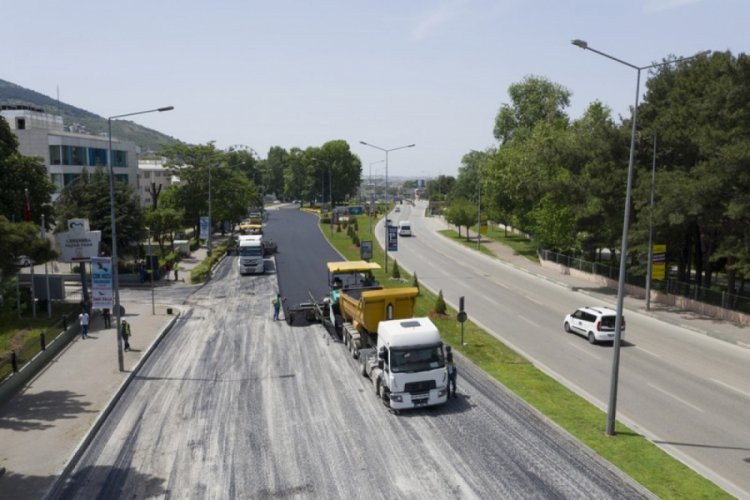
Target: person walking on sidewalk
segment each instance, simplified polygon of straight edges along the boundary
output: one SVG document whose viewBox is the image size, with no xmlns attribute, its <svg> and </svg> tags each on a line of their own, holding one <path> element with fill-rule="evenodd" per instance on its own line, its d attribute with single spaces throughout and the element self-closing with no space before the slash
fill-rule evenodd
<svg viewBox="0 0 750 500">
<path fill-rule="evenodd" d="M 174 280 L 177 281 L 178 281 L 178 273 L 179 267 L 176 263 L 174 266 Z"/>
<path fill-rule="evenodd" d="M 130 348 L 129 339 L 131 335 L 131 331 L 129 323 L 124 319 L 121 324 L 121 334 L 123 339 L 124 345 L 124 350 L 129 352 Z"/>
<path fill-rule="evenodd" d="M 111 328 L 111 316 L 110 309 L 108 308 L 104 308 L 102 312 L 102 316 L 104 321 L 105 330 Z"/>
<path fill-rule="evenodd" d="M 79 315 L 79 321 L 81 337 L 83 339 L 87 338 L 88 334 L 89 322 L 89 315 L 85 307 Z"/>
<path fill-rule="evenodd" d="M 171 274 L 172 266 L 170 262 L 167 262 L 165 265 L 165 273 L 166 281 L 169 281 L 171 277 Z"/>
</svg>

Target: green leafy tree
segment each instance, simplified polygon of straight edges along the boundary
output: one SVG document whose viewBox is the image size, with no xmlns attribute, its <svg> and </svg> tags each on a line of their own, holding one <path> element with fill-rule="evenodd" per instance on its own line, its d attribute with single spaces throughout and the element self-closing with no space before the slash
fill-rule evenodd
<svg viewBox="0 0 750 500">
<path fill-rule="evenodd" d="M 538 246 L 565 252 L 575 249 L 576 242 L 575 221 L 575 214 L 569 206 L 560 206 L 553 201 L 551 195 L 546 195 L 532 212 L 532 218 L 534 222 L 533 230 L 534 238 Z"/>
<path fill-rule="evenodd" d="M 91 230 L 101 230 L 101 250 L 107 255 L 111 255 L 111 239 L 112 235 L 109 175 L 101 167 L 97 167 L 90 176 L 85 168 L 78 180 L 67 185 L 61 192 L 54 206 L 59 220 L 64 221 L 73 218 L 88 218 Z M 137 248 L 137 243 L 145 239 L 144 214 L 138 196 L 130 185 L 124 182 L 115 182 L 114 198 L 116 211 L 118 255 L 133 255 Z M 57 228 L 65 228 L 64 223 Z"/>
<path fill-rule="evenodd" d="M 24 220 L 24 210 L 27 192 L 29 201 L 31 220 L 40 226 L 42 215 L 45 215 L 45 220 L 48 230 L 54 222 L 51 204 L 51 197 L 55 190 L 54 186 L 50 181 L 46 168 L 41 158 L 22 156 L 18 150 L 18 141 L 4 118 L 0 116 L 0 214 L 12 221 L 20 222 Z"/>
<path fill-rule="evenodd" d="M 145 216 L 145 222 L 148 228 L 150 228 L 152 235 L 157 241 L 162 255 L 165 253 L 165 241 L 169 240 L 172 252 L 174 249 L 174 245 L 175 233 L 181 229 L 183 221 L 183 215 L 176 209 L 162 206 L 158 208 L 146 211 Z"/>
<path fill-rule="evenodd" d="M 459 198 L 451 202 L 445 214 L 445 220 L 458 227 L 459 237 L 461 234 L 461 227 L 466 226 L 466 238 L 469 239 L 468 228 L 475 223 L 476 223 L 478 215 L 477 204 L 465 199 Z"/>
<path fill-rule="evenodd" d="M 19 268 L 19 257 L 24 256 L 28 257 L 34 262 L 46 262 L 57 256 L 57 252 L 52 247 L 50 240 L 40 237 L 40 227 L 32 223 L 22 222 L 12 223 L 4 216 L 0 214 L 0 281 L 5 281 L 16 274 Z"/>
</svg>

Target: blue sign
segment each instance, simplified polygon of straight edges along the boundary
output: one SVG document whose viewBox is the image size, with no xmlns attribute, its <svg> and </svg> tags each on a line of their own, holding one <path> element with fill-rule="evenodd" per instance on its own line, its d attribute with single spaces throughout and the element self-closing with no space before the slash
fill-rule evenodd
<svg viewBox="0 0 750 500">
<path fill-rule="evenodd" d="M 201 216 L 200 219 L 200 232 L 199 236 L 201 240 L 202 239 L 207 240 L 209 235 L 209 218 L 205 216 Z"/>
<path fill-rule="evenodd" d="M 398 242 L 397 238 L 398 238 L 397 226 L 388 225 L 388 230 L 388 245 L 387 243 L 388 251 L 394 252 L 398 250 Z"/>
</svg>

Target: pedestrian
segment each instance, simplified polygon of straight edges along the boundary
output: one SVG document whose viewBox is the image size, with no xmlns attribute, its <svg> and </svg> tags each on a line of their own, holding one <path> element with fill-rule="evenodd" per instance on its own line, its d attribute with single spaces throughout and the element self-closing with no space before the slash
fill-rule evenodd
<svg viewBox="0 0 750 500">
<path fill-rule="evenodd" d="M 278 292 L 273 300 L 272 301 L 274 314 L 273 312 L 273 320 L 276 321 L 279 319 L 279 315 L 281 308 L 282 303 L 285 299 L 284 300 Z"/>
<path fill-rule="evenodd" d="M 89 324 L 89 315 L 84 306 L 79 316 L 79 321 L 81 337 L 83 339 L 87 338 L 88 334 Z"/>
<path fill-rule="evenodd" d="M 104 308 L 102 312 L 102 317 L 103 315 L 105 329 L 109 329 L 111 326 L 111 316 L 110 309 L 108 308 Z"/>
<path fill-rule="evenodd" d="M 129 352 L 130 348 L 129 339 L 131 335 L 131 331 L 129 323 L 124 319 L 121 324 L 121 333 L 124 344 L 124 350 Z"/>
<path fill-rule="evenodd" d="M 178 281 L 178 270 L 179 268 L 177 264 L 175 264 L 174 269 L 174 275 L 175 281 Z"/>
<path fill-rule="evenodd" d="M 446 348 L 446 366 L 448 374 L 448 397 L 456 398 L 457 368 L 454 361 L 453 356 L 452 349 L 449 345 Z M 451 393 L 451 387 L 452 389 L 452 396 Z"/>
<path fill-rule="evenodd" d="M 169 281 L 172 268 L 170 261 L 165 264 L 165 272 L 166 280 Z"/>
</svg>

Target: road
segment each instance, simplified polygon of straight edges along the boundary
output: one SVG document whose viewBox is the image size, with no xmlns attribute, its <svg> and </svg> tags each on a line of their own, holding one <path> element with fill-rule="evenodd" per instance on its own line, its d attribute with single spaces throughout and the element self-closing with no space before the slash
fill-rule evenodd
<svg viewBox="0 0 750 500">
<path fill-rule="evenodd" d="M 649 437 L 657 444 L 730 492 L 743 498 L 750 496 L 750 351 L 626 309 L 626 341 L 621 350 L 618 396 L 618 418 Z M 565 334 L 562 328 L 564 316 L 582 305 L 614 305 L 615 296 L 593 287 L 583 292 L 574 291 L 534 276 L 450 241 L 435 231 L 443 226 L 436 219 L 424 217 L 424 203 L 414 207 L 403 205 L 400 213 L 391 213 L 392 221 L 410 220 L 415 238 L 399 238 L 399 250 L 393 255 L 404 268 L 417 272 L 421 283 L 435 290 L 443 290 L 446 301 L 456 306 L 459 296 L 465 296 L 469 318 L 533 361 L 540 368 L 606 411 L 609 395 L 612 360 L 612 346 L 592 346 L 581 337 Z M 382 223 L 377 226 L 376 234 L 382 240 Z"/>
<path fill-rule="evenodd" d="M 307 286 L 280 269 L 281 284 L 273 274 L 238 277 L 235 259 L 225 259 L 216 270 L 212 281 L 187 299 L 192 311 L 181 318 L 143 366 L 65 484 L 52 498 L 140 498 L 164 496 L 183 498 L 640 498 L 649 495 L 485 375 L 460 359 L 459 398 L 439 408 L 392 414 L 376 397 L 369 381 L 358 374 L 355 359 L 319 324 L 296 328 L 271 319 L 270 299 L 277 288 Z M 297 244 L 299 259 L 321 268 L 322 235 L 312 233 L 303 244 Z M 311 222 L 295 210 L 277 213 L 279 222 L 289 229 Z"/>
</svg>

